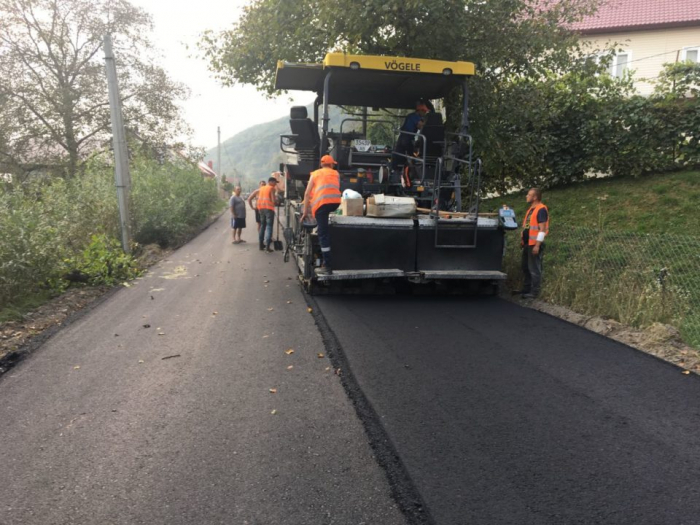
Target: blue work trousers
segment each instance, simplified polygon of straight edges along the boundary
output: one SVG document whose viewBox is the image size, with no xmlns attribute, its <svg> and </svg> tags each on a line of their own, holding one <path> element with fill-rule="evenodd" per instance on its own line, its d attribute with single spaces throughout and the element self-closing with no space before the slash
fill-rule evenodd
<svg viewBox="0 0 700 525">
<path fill-rule="evenodd" d="M 331 268 L 331 242 L 329 228 L 329 215 L 335 211 L 336 211 L 339 206 L 338 202 L 333 204 L 325 204 L 319 207 L 315 214 L 315 218 L 317 222 L 317 231 L 323 259 L 323 265 L 327 268 Z"/>
<path fill-rule="evenodd" d="M 263 209 L 260 210 L 261 224 L 259 235 L 260 246 L 268 248 L 270 247 L 272 237 L 275 214 L 274 210 Z"/>
</svg>

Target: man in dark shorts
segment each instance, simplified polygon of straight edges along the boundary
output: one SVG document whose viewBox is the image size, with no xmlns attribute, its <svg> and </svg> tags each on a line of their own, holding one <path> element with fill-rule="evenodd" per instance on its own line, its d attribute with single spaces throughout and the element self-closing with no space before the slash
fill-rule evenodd
<svg viewBox="0 0 700 525">
<path fill-rule="evenodd" d="M 242 229 L 246 227 L 246 210 L 245 201 L 241 196 L 241 186 L 236 186 L 234 192 L 229 202 L 229 207 L 231 211 L 231 223 L 233 239 L 233 244 L 245 243 L 241 238 Z"/>
<path fill-rule="evenodd" d="M 254 209 L 255 213 L 255 218 L 257 225 L 257 230 L 259 233 L 261 226 L 261 218 L 259 210 L 257 208 L 257 199 L 254 199 L 255 203 L 251 203 L 251 207 Z M 266 181 L 264 180 L 260 180 L 259 184 L 259 188 L 264 186 L 266 185 Z"/>
</svg>

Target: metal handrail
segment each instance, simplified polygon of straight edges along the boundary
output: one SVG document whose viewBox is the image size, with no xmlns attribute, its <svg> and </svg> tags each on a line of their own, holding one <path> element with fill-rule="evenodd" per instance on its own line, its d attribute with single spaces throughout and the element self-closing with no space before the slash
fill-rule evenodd
<svg viewBox="0 0 700 525">
<path fill-rule="evenodd" d="M 439 201 L 440 197 L 439 190 L 441 183 L 442 171 L 444 159 L 439 157 L 436 167 L 433 183 L 433 201 L 431 204 L 431 212 L 430 217 L 434 217 L 436 220 L 439 219 Z M 433 214 L 433 206 L 436 208 Z"/>
<path fill-rule="evenodd" d="M 443 156 L 440 160 L 439 167 L 436 171 L 433 184 L 434 199 L 431 208 L 431 216 L 435 221 L 435 248 L 441 248 L 462 249 L 473 248 L 477 247 L 478 229 L 479 190 L 481 181 L 482 167 L 481 159 L 477 159 L 475 163 L 472 158 L 473 152 L 473 140 L 470 134 L 449 132 L 445 135 L 451 137 L 452 141 L 446 141 L 443 152 Z M 442 185 L 443 164 L 450 161 L 453 167 L 458 164 L 467 168 L 467 182 L 463 184 L 463 177 L 461 173 L 457 179 L 453 181 L 456 201 L 461 209 L 461 193 L 465 187 L 469 193 L 468 218 L 473 221 L 473 242 L 469 244 L 441 244 L 439 239 L 440 225 L 440 196 Z M 465 155 L 454 154 L 449 148 L 459 145 L 462 140 L 467 141 L 468 149 Z"/>
<path fill-rule="evenodd" d="M 343 132 L 343 125 L 347 122 L 364 122 L 364 119 L 358 119 L 346 118 L 341 121 L 339 135 L 339 142 L 338 146 L 339 152 L 342 147 Z M 394 122 L 389 120 L 381 119 L 376 119 L 368 118 L 368 122 L 373 122 L 380 123 L 389 124 L 394 131 L 396 131 L 396 128 L 393 128 Z M 391 139 L 395 141 L 393 135 Z"/>
<path fill-rule="evenodd" d="M 295 154 L 298 152 L 295 150 L 289 150 L 285 149 L 285 146 L 291 146 L 290 142 L 285 143 L 285 139 L 295 142 L 295 140 L 300 135 L 292 134 L 287 135 L 280 135 L 280 148 L 282 152 L 289 154 Z"/>
<path fill-rule="evenodd" d="M 391 120 L 379 119 L 372 118 L 368 116 L 367 122 L 382 123 L 389 124 L 393 130 L 395 135 L 396 128 L 393 127 L 395 123 Z M 356 119 L 350 118 L 346 118 L 341 121 L 340 128 L 340 138 L 342 141 L 343 129 L 343 125 L 347 122 L 364 122 L 364 120 L 355 118 Z M 393 135 L 392 138 L 393 140 Z"/>
<path fill-rule="evenodd" d="M 423 157 L 416 157 L 403 154 L 392 151 L 392 155 L 396 155 L 411 160 L 420 162 L 422 166 L 422 170 L 421 183 L 425 180 L 425 171 L 427 159 L 427 140 L 422 141 Z M 399 129 L 399 138 L 403 134 L 412 136 L 416 137 L 419 136 L 424 136 L 419 133 L 415 133 L 402 130 Z"/>
<path fill-rule="evenodd" d="M 476 165 L 475 169 L 478 169 L 478 174 L 476 183 L 475 200 L 476 201 L 474 214 L 478 218 L 480 198 L 480 189 L 482 174 L 482 161 L 479 157 L 476 161 Z"/>
<path fill-rule="evenodd" d="M 459 183 L 459 190 L 457 199 L 460 210 L 462 209 L 461 196 L 463 187 L 471 188 L 469 195 L 469 205 L 470 209 L 475 191 L 478 192 L 479 187 L 474 188 L 473 176 L 472 172 L 473 168 L 473 139 L 470 134 L 461 132 L 448 132 L 446 135 L 454 138 L 450 145 L 452 147 L 458 146 L 461 140 L 466 140 L 468 147 L 467 159 L 449 153 L 449 147 L 446 145 L 445 154 L 445 160 L 467 166 L 467 185 L 462 185 L 462 177 L 460 174 Z"/>
</svg>

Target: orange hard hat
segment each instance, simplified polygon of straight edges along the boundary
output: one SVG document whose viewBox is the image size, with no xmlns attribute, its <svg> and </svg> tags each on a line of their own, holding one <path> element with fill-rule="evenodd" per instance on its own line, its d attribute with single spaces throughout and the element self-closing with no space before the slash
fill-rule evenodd
<svg viewBox="0 0 700 525">
<path fill-rule="evenodd" d="M 321 159 L 320 163 L 323 164 L 332 164 L 334 165 L 338 163 L 333 159 L 334 158 L 330 155 L 324 155 Z"/>
</svg>

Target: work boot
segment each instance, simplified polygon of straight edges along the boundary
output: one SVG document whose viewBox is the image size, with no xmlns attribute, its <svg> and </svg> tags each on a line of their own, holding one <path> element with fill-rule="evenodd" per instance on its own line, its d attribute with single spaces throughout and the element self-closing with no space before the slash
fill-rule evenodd
<svg viewBox="0 0 700 525">
<path fill-rule="evenodd" d="M 271 249 L 269 245 L 268 245 L 265 250 L 268 253 L 273 253 L 274 251 L 275 250 Z"/>
<path fill-rule="evenodd" d="M 259 250 L 262 251 L 265 249 L 264 245 L 262 244 L 264 243 L 259 243 Z"/>
</svg>

